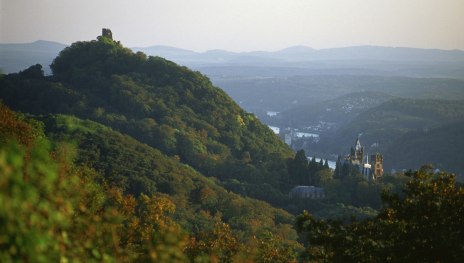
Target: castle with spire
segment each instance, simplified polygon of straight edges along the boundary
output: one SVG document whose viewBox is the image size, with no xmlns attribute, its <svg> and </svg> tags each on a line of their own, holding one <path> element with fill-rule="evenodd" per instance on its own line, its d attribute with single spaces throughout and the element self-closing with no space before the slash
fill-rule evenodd
<svg viewBox="0 0 464 263">
<path fill-rule="evenodd" d="M 337 171 L 339 173 L 346 173 L 346 170 L 351 171 L 358 171 L 368 180 L 375 180 L 384 175 L 383 166 L 383 155 L 379 153 L 373 154 L 369 156 L 368 154 L 364 155 L 364 147 L 362 146 L 358 135 L 354 146 L 351 147 L 349 155 L 345 156 L 343 164 L 345 168 Z M 341 157 L 340 155 L 336 165 L 340 167 L 342 165 L 341 161 Z"/>
</svg>

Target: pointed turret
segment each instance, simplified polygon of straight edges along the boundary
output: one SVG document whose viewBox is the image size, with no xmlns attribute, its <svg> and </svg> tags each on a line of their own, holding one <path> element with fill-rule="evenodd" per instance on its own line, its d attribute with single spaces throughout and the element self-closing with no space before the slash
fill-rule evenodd
<svg viewBox="0 0 464 263">
<path fill-rule="evenodd" d="M 361 149 L 362 149 L 361 143 L 360 142 L 359 137 L 358 135 L 355 145 L 355 150 L 357 151 Z"/>
<path fill-rule="evenodd" d="M 364 159 L 363 148 L 361 144 L 359 138 L 359 134 L 358 136 L 354 147 L 351 147 L 351 152 L 350 157 L 352 164 L 362 165 Z"/>
</svg>

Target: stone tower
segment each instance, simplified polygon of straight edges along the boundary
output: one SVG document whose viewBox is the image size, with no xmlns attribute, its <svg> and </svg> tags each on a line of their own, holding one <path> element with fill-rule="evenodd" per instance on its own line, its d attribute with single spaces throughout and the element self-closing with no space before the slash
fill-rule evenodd
<svg viewBox="0 0 464 263">
<path fill-rule="evenodd" d="M 375 179 L 379 178 L 379 177 L 383 176 L 384 171 L 383 170 L 383 155 L 379 153 L 375 153 L 377 154 L 371 155 L 371 161 L 370 159 L 372 177 Z"/>
<path fill-rule="evenodd" d="M 109 38 L 109 39 L 113 40 L 112 35 L 112 34 L 111 30 L 107 28 L 103 28 L 102 31 L 102 36 L 105 37 Z"/>
</svg>

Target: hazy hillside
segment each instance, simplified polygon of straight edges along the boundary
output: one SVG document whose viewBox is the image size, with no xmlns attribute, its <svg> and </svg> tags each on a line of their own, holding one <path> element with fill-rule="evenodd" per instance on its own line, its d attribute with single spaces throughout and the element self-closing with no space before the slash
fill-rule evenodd
<svg viewBox="0 0 464 263">
<path fill-rule="evenodd" d="M 269 117 L 265 121 L 279 127 L 294 127 L 300 129 L 319 125 L 322 123 L 330 123 L 331 129 L 336 129 L 355 118 L 364 111 L 377 106 L 393 98 L 392 96 L 385 93 L 365 91 L 367 92 L 353 92 L 335 99 L 311 104 L 303 104 L 282 112 L 275 117 Z"/>
<path fill-rule="evenodd" d="M 5 73 L 18 72 L 34 64 L 40 64 L 44 65 L 44 70 L 47 75 L 51 73 L 49 66 L 54 58 L 66 45 L 60 43 L 40 40 L 31 43 L 17 44 L 0 44 L 0 69 Z"/>
<path fill-rule="evenodd" d="M 361 46 L 326 49 L 317 50 L 302 46 L 292 47 L 272 52 L 258 51 L 237 53 L 221 50 L 214 50 L 201 53 L 175 49 L 166 50 L 164 46 L 154 46 L 145 48 L 135 48 L 150 55 L 162 56 L 181 64 L 190 66 L 201 71 L 214 78 L 240 76 L 244 77 L 269 76 L 274 77 L 284 75 L 290 76 L 303 75 L 372 75 L 395 76 L 436 77 L 462 78 L 464 74 L 464 51 L 458 50 L 442 50 L 393 47 Z M 278 67 L 285 72 L 271 74 Z M 254 68 L 250 71 L 242 71 L 243 66 Z M 260 72 L 254 76 L 253 72 Z"/>
<path fill-rule="evenodd" d="M 310 107 L 316 103 L 320 103 L 355 92 L 380 92 L 390 96 L 425 99 L 441 99 L 460 100 L 464 99 L 464 80 L 433 78 L 412 78 L 393 76 L 365 76 L 343 75 L 316 75 L 312 76 L 274 77 L 250 78 L 235 78 L 227 79 L 223 78 L 211 79 L 221 87 L 236 101 L 244 108 L 261 116 L 267 111 L 273 111 L 282 112 L 297 107 Z"/>
<path fill-rule="evenodd" d="M 462 121 L 464 117 L 464 105 L 462 101 L 428 100 L 400 99 L 393 99 L 362 113 L 350 122 L 346 124 L 333 133 L 329 133 L 321 137 L 320 143 L 314 146 L 319 151 L 335 154 L 348 152 L 358 134 L 362 134 L 361 141 L 364 146 L 367 153 L 384 152 L 385 163 L 386 167 L 393 168 L 403 168 L 407 167 L 408 160 L 411 160 L 411 166 L 417 166 L 419 161 L 428 163 L 434 162 L 435 158 L 428 159 L 424 158 L 405 158 L 399 163 L 398 159 L 406 156 L 401 154 L 414 154 L 414 149 L 421 151 L 418 147 L 413 148 L 400 154 L 395 152 L 393 149 L 401 149 L 406 146 L 403 138 L 412 138 L 407 136 L 414 136 L 421 133 L 428 134 L 429 130 L 437 129 L 445 138 L 454 138 L 457 145 L 462 143 L 463 138 L 458 138 L 452 134 L 456 134 L 450 129 L 450 134 L 446 136 L 446 129 L 438 129 L 449 124 Z M 451 147 L 446 151 L 442 152 L 442 158 L 449 158 L 450 160 L 461 153 L 455 147 Z M 427 136 L 422 139 L 427 140 L 430 146 L 430 151 L 434 152 L 432 145 L 440 145 L 441 140 L 434 141 L 438 136 Z M 453 163 L 448 169 L 458 169 L 457 163 Z M 417 152 L 417 156 L 432 156 L 433 154 L 430 155 Z M 401 165 L 401 167 L 394 167 L 395 164 Z M 412 146 L 414 141 L 410 141 Z M 418 141 L 422 140 L 417 138 Z"/>
<path fill-rule="evenodd" d="M 464 141 L 463 137 L 464 131 L 464 122 L 459 122 L 441 126 L 437 128 L 410 132 L 398 139 L 385 150 L 384 154 L 390 158 L 388 162 L 388 168 L 403 169 L 416 169 L 426 163 L 430 163 L 436 168 L 462 175 L 464 170 L 464 150 Z"/>
</svg>

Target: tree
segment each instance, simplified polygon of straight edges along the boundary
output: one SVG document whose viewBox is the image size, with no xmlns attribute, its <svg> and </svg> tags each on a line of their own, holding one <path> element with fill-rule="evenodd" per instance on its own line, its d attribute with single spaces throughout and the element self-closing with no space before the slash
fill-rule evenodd
<svg viewBox="0 0 464 263">
<path fill-rule="evenodd" d="M 311 159 L 310 163 L 309 161 L 308 170 L 309 174 L 313 175 L 317 172 L 318 168 L 318 164 L 316 160 L 316 158 L 314 155 Z"/>
<path fill-rule="evenodd" d="M 39 79 L 44 78 L 44 72 L 42 68 L 42 65 L 38 64 L 31 66 L 25 70 L 19 72 L 19 75 L 22 77 L 29 79 Z"/>
<path fill-rule="evenodd" d="M 435 175 L 430 167 L 423 167 L 419 171 L 407 173 L 411 180 L 406 184 L 402 194 L 386 192 L 381 196 L 385 207 L 375 218 L 347 224 L 337 221 L 331 221 L 317 220 L 306 211 L 297 218 L 297 230 L 306 237 L 306 250 L 303 256 L 308 260 L 339 262 L 383 262 L 387 261 L 398 262 L 460 262 L 464 257 L 464 247 L 461 242 L 464 238 L 464 187 L 456 185 L 455 175 L 443 173 Z"/>
<path fill-rule="evenodd" d="M 342 165 L 341 172 L 341 178 L 342 180 L 347 177 L 351 175 L 352 168 L 350 164 L 348 162 L 344 162 Z"/>
<path fill-rule="evenodd" d="M 308 173 L 308 163 L 306 155 L 304 150 L 300 150 L 296 153 L 294 158 L 289 160 L 288 166 L 288 170 L 291 180 L 294 184 L 305 185 L 309 185 L 312 183 L 310 177 Z"/>
<path fill-rule="evenodd" d="M 324 163 L 324 168 L 331 168 L 329 166 L 328 159 L 326 159 Z"/>
<path fill-rule="evenodd" d="M 342 167 L 341 156 L 339 155 L 337 159 L 337 160 L 334 172 L 334 179 L 341 179 L 343 178 L 342 173 Z"/>
<path fill-rule="evenodd" d="M 333 175 L 330 169 L 322 169 L 318 171 L 317 171 L 315 175 L 313 177 L 313 181 L 314 185 L 320 186 L 318 185 L 323 185 L 333 179 Z"/>
<path fill-rule="evenodd" d="M 462 243 L 464 239 L 464 187 L 456 185 L 455 176 L 451 174 L 442 173 L 435 175 L 431 167 L 424 167 L 417 171 L 408 175 L 413 178 L 406 185 L 403 195 L 392 193 L 385 193 L 382 198 L 387 207 L 378 216 L 379 220 L 386 223 L 382 238 L 392 241 L 387 248 L 389 253 L 400 255 L 407 261 L 438 262 L 458 262 L 464 258 L 464 247 Z"/>
<path fill-rule="evenodd" d="M 186 248 L 186 253 L 192 261 L 197 261 L 204 260 L 210 257 L 213 261 L 222 262 L 233 262 L 233 258 L 240 248 L 241 245 L 232 232 L 230 226 L 224 223 L 216 223 L 214 229 L 210 231 L 200 233 L 197 238 L 191 238 Z"/>
</svg>

